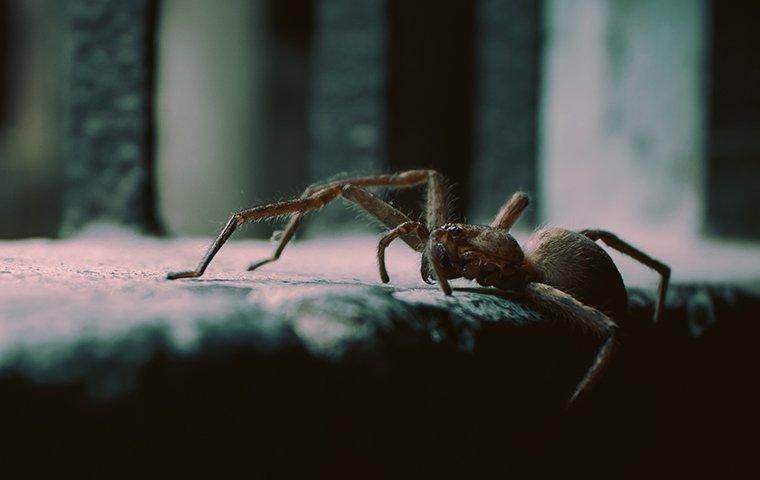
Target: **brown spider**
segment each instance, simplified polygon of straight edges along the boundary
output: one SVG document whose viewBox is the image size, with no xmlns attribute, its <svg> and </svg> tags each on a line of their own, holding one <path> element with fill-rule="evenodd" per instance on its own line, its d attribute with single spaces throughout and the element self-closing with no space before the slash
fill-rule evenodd
<svg viewBox="0 0 760 480">
<path fill-rule="evenodd" d="M 518 192 L 501 208 L 490 226 L 449 223 L 447 192 L 443 176 L 434 170 L 414 170 L 401 173 L 346 179 L 310 186 L 299 199 L 278 202 L 234 213 L 195 270 L 168 274 L 167 279 L 192 278 L 201 276 L 216 253 L 239 225 L 262 218 L 290 215 L 290 220 L 272 257 L 250 264 L 249 271 L 277 260 L 307 212 L 320 209 L 332 200 L 341 197 L 357 204 L 390 229 L 380 240 L 377 253 L 381 279 L 384 283 L 389 281 L 384 259 L 386 246 L 399 237 L 413 249 L 422 253 L 421 270 L 422 279 L 429 284 L 435 278 L 446 296 L 452 294 L 448 280 L 463 277 L 484 285 L 512 291 L 523 301 L 558 318 L 582 326 L 604 340 L 592 365 L 573 393 L 570 403 L 594 383 L 609 361 L 616 338 L 618 325 L 610 318 L 624 320 L 627 310 L 627 293 L 620 274 L 610 257 L 595 241 L 599 239 L 610 247 L 628 255 L 661 274 L 654 316 L 656 322 L 661 315 L 670 274 L 670 268 L 610 233 L 602 230 L 571 231 L 559 228 L 543 228 L 533 234 L 522 249 L 508 232 L 529 204 L 528 195 Z M 407 188 L 427 182 L 426 224 L 412 220 L 396 208 L 361 187 Z"/>
</svg>

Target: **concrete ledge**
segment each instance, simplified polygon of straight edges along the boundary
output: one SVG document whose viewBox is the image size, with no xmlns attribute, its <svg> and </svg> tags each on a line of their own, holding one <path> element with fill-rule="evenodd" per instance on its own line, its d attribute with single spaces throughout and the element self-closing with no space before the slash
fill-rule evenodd
<svg viewBox="0 0 760 480">
<path fill-rule="evenodd" d="M 271 246 L 263 242 L 234 241 L 224 248 L 203 279 L 170 282 L 163 279 L 166 271 L 194 267 L 208 240 L 158 240 L 104 232 L 68 241 L 35 240 L 0 244 L 0 416 L 5 434 L 0 451 L 2 464 L 42 472 L 106 472 L 118 464 L 122 475 L 237 472 L 268 478 L 294 475 L 385 478 L 403 473 L 424 476 L 464 477 L 509 474 L 521 478 L 549 478 L 553 457 L 580 471 L 588 466 L 574 465 L 566 443 L 577 436 L 592 444 L 601 441 L 583 434 L 610 422 L 598 416 L 618 406 L 652 408 L 651 400 L 674 394 L 667 384 L 671 375 L 682 378 L 684 363 L 662 363 L 674 355 L 694 355 L 721 323 L 738 330 L 756 298 L 731 287 L 676 286 L 670 298 L 667 322 L 651 326 L 651 298 L 641 291 L 631 291 L 631 316 L 616 360 L 596 394 L 567 417 L 562 406 L 595 354 L 598 340 L 512 301 L 509 294 L 472 290 L 467 282 L 455 283 L 455 296 L 447 297 L 419 280 L 417 255 L 399 245 L 387 253 L 391 285 L 379 284 L 374 259 L 375 238 L 295 243 L 280 261 L 254 273 L 244 271 L 249 262 L 269 255 Z"/>
</svg>

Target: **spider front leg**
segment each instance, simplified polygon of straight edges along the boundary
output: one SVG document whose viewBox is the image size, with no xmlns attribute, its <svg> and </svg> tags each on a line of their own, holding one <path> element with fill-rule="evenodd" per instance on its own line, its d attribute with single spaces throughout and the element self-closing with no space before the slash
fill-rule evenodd
<svg viewBox="0 0 760 480">
<path fill-rule="evenodd" d="M 321 184 L 313 184 L 304 191 L 301 198 L 309 197 L 316 191 L 331 187 L 351 185 L 355 187 L 370 187 L 409 188 L 424 183 L 428 183 L 428 200 L 440 194 L 439 187 L 443 183 L 441 174 L 433 170 L 411 170 L 396 174 L 389 174 L 343 179 Z M 301 223 L 304 213 L 300 212 L 292 215 L 275 251 L 271 257 L 251 263 L 247 270 L 254 270 L 262 266 L 277 260 Z M 394 213 L 388 214 L 388 209 L 381 206 L 378 208 L 361 206 L 387 227 L 391 229 L 408 220 L 405 215 L 403 220 Z M 415 250 L 417 241 L 414 236 L 401 236 Z M 396 209 L 378 199 L 381 202 L 400 214 Z"/>
<path fill-rule="evenodd" d="M 166 278 L 170 280 L 185 278 L 196 278 L 201 276 L 210 262 L 219 250 L 236 229 L 238 225 L 242 223 L 242 219 L 239 213 L 232 216 L 228 221 L 216 239 L 204 255 L 196 269 L 191 271 L 177 272 L 168 273 Z"/>
<path fill-rule="evenodd" d="M 445 271 L 443 267 L 443 259 L 446 254 L 444 246 L 440 243 L 435 242 L 432 238 L 429 241 L 426 254 L 429 255 L 429 263 L 432 267 L 436 279 L 443 292 L 446 296 L 450 296 L 452 294 L 452 290 L 448 282 Z"/>
<path fill-rule="evenodd" d="M 603 342 L 592 364 L 576 387 L 569 401 L 568 405 L 573 403 L 597 382 L 610 360 L 616 342 L 617 330 L 617 324 L 608 317 L 598 310 L 587 306 L 568 294 L 548 285 L 539 283 L 529 283 L 522 294 L 525 302 L 534 306 L 539 310 L 544 311 L 558 319 L 573 323 L 602 338 Z"/>
<path fill-rule="evenodd" d="M 430 176 L 428 187 L 426 207 L 426 217 L 427 227 L 430 232 L 450 221 L 448 189 L 443 176 L 436 172 Z M 442 263 L 445 255 L 445 249 L 443 245 L 429 239 L 422 257 L 421 266 L 421 274 L 424 282 L 431 284 L 430 278 L 435 278 L 445 295 L 451 295 L 452 291 L 447 279 Z"/>
<path fill-rule="evenodd" d="M 400 236 L 414 234 L 420 239 L 420 245 L 427 241 L 429 235 L 427 229 L 424 225 L 418 222 L 409 221 L 401 224 L 394 228 L 381 238 L 378 245 L 377 256 L 380 276 L 383 283 L 388 283 L 390 279 L 387 272 L 385 262 L 385 251 L 392 241 Z"/>
<path fill-rule="evenodd" d="M 394 228 L 400 224 L 411 221 L 407 216 L 390 205 L 364 190 L 349 184 L 336 183 L 319 189 L 307 197 L 289 201 L 279 202 L 238 212 L 231 217 L 217 238 L 208 250 L 195 270 L 168 274 L 167 279 L 192 278 L 200 277 L 216 254 L 238 226 L 248 221 L 254 221 L 262 218 L 292 214 L 300 216 L 311 210 L 318 210 L 339 196 L 355 203 L 386 225 Z M 421 249 L 424 243 L 418 236 L 410 234 L 400 234 L 403 240 L 416 250 Z"/>
<path fill-rule="evenodd" d="M 262 266 L 275 261 L 278 260 L 286 246 L 292 238 L 301 222 L 304 215 L 304 213 L 299 212 L 291 216 L 289 221 L 279 240 L 278 246 L 272 256 L 258 261 L 252 262 L 249 266 L 247 270 L 252 271 Z"/>
<path fill-rule="evenodd" d="M 263 218 L 298 213 L 302 214 L 308 211 L 322 208 L 340 194 L 341 186 L 332 186 L 318 191 L 308 197 L 295 200 L 274 203 L 242 211 L 232 215 L 223 229 L 202 258 L 195 270 L 182 272 L 169 273 L 166 278 L 170 280 L 184 278 L 196 278 L 201 276 L 219 250 L 230 237 L 237 227 L 248 221 L 253 221 Z"/>
</svg>

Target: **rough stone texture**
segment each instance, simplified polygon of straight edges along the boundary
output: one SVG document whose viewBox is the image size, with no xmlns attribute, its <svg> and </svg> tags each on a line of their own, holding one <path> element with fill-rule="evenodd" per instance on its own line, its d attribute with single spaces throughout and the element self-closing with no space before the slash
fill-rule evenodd
<svg viewBox="0 0 760 480">
<path fill-rule="evenodd" d="M 155 230 L 156 224 L 152 211 L 151 130 L 153 19 L 154 0 L 73 0 L 65 3 L 66 39 L 65 72 L 65 129 L 64 133 L 65 169 L 64 215 L 61 233 L 69 235 L 91 222 L 106 221 L 119 223 L 148 231 Z"/>
<path fill-rule="evenodd" d="M 243 269 L 252 260 L 265 256 L 273 247 L 262 242 L 234 241 L 225 247 L 202 280 L 168 282 L 164 272 L 195 265 L 208 239 L 166 241 L 127 236 L 118 232 L 96 232 L 68 241 L 37 240 L 0 243 L 0 406 L 0 465 L 33 473 L 124 476 L 243 474 L 258 478 L 311 476 L 387 478 L 400 475 L 465 478 L 504 475 L 516 478 L 555 478 L 581 472 L 588 478 L 607 478 L 614 467 L 621 478 L 639 478 L 657 466 L 693 473 L 684 460 L 693 451 L 714 453 L 690 460 L 696 474 L 721 462 L 734 445 L 735 423 L 721 423 L 716 418 L 747 419 L 757 399 L 742 386 L 753 359 L 760 300 L 739 288 L 697 286 L 674 288 L 665 322 L 652 326 L 650 297 L 636 290 L 631 293 L 631 314 L 614 363 L 590 401 L 563 417 L 563 403 L 595 353 L 598 340 L 512 301 L 509 294 L 472 290 L 467 282 L 455 281 L 455 295 L 449 298 L 419 280 L 416 255 L 399 244 L 388 252 L 391 285 L 379 285 L 374 262 L 375 239 L 321 240 L 292 245 L 280 261 L 253 274 Z M 722 447 L 711 444 L 709 438 L 721 438 Z M 599 452 L 589 464 L 588 451 Z"/>
<path fill-rule="evenodd" d="M 472 183 L 478 187 L 471 190 L 471 215 L 475 221 L 487 224 L 512 192 L 520 189 L 536 195 L 538 116 L 539 62 L 542 24 L 540 2 L 533 0 L 486 0 L 479 2 L 477 10 L 478 36 L 478 51 L 477 72 L 478 84 L 475 153 L 473 164 Z M 523 222 L 529 225 L 535 222 L 535 208 L 527 211 Z"/>
<path fill-rule="evenodd" d="M 311 137 L 310 170 L 311 181 L 323 181 L 337 174 L 372 174 L 383 170 L 385 163 L 384 152 L 385 124 L 384 98 L 385 80 L 385 32 L 383 3 L 372 0 L 316 0 L 315 5 L 315 26 L 313 44 L 311 103 L 309 118 Z M 355 214 L 345 212 L 345 208 L 331 206 L 314 221 L 314 229 L 333 230 L 337 224 L 352 229 L 362 228 L 354 220 Z"/>
</svg>

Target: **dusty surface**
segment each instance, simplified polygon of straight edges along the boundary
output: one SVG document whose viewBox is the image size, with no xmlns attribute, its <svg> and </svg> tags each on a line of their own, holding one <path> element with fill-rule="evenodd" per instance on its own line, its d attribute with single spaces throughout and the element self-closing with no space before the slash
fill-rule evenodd
<svg viewBox="0 0 760 480">
<path fill-rule="evenodd" d="M 208 239 L 159 240 L 113 232 L 102 232 L 71 241 L 33 240 L 0 243 L 0 366 L 23 370 L 41 380 L 91 374 L 71 367 L 71 356 L 85 350 L 91 359 L 116 357 L 135 364 L 144 363 L 154 350 L 157 337 L 173 351 L 191 356 L 210 328 L 218 327 L 229 338 L 240 332 L 258 339 L 246 340 L 270 348 L 296 340 L 316 355 L 339 359 L 349 345 L 371 339 L 375 328 L 393 329 L 392 322 L 397 316 L 414 323 L 433 341 L 455 342 L 463 350 L 473 350 L 472 331 L 478 330 L 483 322 L 507 321 L 516 325 L 540 321 L 541 316 L 501 297 L 462 291 L 448 299 L 434 286 L 425 285 L 419 278 L 418 255 L 400 244 L 386 253 L 391 283 L 384 286 L 377 277 L 374 237 L 349 238 L 335 242 L 313 241 L 292 244 L 280 261 L 252 273 L 245 270 L 250 262 L 270 255 L 272 244 L 261 241 L 232 241 L 224 247 L 201 279 L 165 281 L 165 272 L 193 268 L 208 244 Z M 448 321 L 466 326 L 454 335 L 440 331 L 429 309 Z M 117 369 L 97 380 L 105 390 L 120 386 Z M 237 330 L 223 327 L 230 322 L 244 322 Z M 463 287 L 473 286 L 464 280 L 453 284 Z"/>
<path fill-rule="evenodd" d="M 672 256 L 676 280 L 663 322 L 651 324 L 651 298 L 636 288 L 630 290 L 631 314 L 610 368 L 585 405 L 575 406 L 561 431 L 565 401 L 595 355 L 599 340 L 512 301 L 509 296 L 468 290 L 469 282 L 454 281 L 455 296 L 447 297 L 418 279 L 418 257 L 400 244 L 388 251 L 389 285 L 379 283 L 374 257 L 376 237 L 294 243 L 279 262 L 249 273 L 246 265 L 271 253 L 270 243 L 232 240 L 221 252 L 202 279 L 167 282 L 165 272 L 194 268 L 209 239 L 159 240 L 101 231 L 68 241 L 31 240 L 0 243 L 0 459 L 0 465 L 45 475 L 71 473 L 112 477 L 115 464 L 124 478 L 214 476 L 242 472 L 259 478 L 354 477 L 482 478 L 500 475 L 513 478 L 608 477 L 610 471 L 623 472 L 623 478 L 639 478 L 655 471 L 721 472 L 742 445 L 711 440 L 739 438 L 758 402 L 752 383 L 759 297 L 735 286 L 706 283 L 679 286 L 687 253 Z M 629 285 L 651 285 L 654 276 L 642 268 L 622 269 Z M 704 257 L 704 266 L 736 261 L 738 256 Z M 588 463 L 588 451 L 599 452 L 595 462 Z M 743 272 L 752 275 L 752 262 L 746 261 Z"/>
<path fill-rule="evenodd" d="M 255 465 L 254 478 L 306 476 L 341 478 L 362 470 L 364 478 L 389 478 L 404 470 L 426 477 L 527 469 L 524 438 L 562 409 L 592 359 L 599 340 L 566 326 L 550 327 L 544 317 L 504 297 L 460 290 L 451 298 L 419 280 L 417 256 L 400 245 L 387 253 L 392 284 L 384 287 L 377 279 L 374 238 L 293 244 L 281 261 L 251 274 L 246 265 L 270 253 L 272 246 L 264 242 L 232 241 L 200 280 L 165 281 L 165 272 L 193 267 L 206 247 L 208 239 L 159 240 L 104 233 L 68 241 L 33 240 L 0 244 L 0 422 L 5 430 L 0 442 L 0 463 L 28 470 L 31 464 L 42 473 L 109 471 L 114 464 L 131 479 L 161 472 L 166 476 L 229 473 Z M 47 462 L 36 463 L 42 451 Z"/>
</svg>

